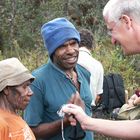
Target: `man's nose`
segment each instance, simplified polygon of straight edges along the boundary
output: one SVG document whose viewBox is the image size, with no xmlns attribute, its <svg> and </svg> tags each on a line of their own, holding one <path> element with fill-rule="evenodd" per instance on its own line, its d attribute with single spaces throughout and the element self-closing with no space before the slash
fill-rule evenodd
<svg viewBox="0 0 140 140">
<path fill-rule="evenodd" d="M 73 53 L 75 51 L 74 47 L 72 47 L 69 43 L 67 46 L 67 52 L 69 52 Z"/>
<path fill-rule="evenodd" d="M 117 42 L 117 40 L 115 38 L 111 37 L 111 41 L 114 46 Z"/>
</svg>

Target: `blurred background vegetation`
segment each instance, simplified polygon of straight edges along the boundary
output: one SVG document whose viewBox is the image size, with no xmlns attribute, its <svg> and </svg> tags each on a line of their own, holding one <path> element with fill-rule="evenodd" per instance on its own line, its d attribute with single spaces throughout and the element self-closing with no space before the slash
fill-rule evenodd
<svg viewBox="0 0 140 140">
<path fill-rule="evenodd" d="M 20 0 L 22 1 L 14 0 L 0 0 L 0 60 L 10 57 L 18 57 L 31 71 L 46 62 L 48 58 L 47 51 L 45 50 L 43 42 L 41 37 L 40 30 L 41 26 L 46 22 L 54 18 L 59 17 L 67 17 L 77 28 L 81 28 L 81 27 L 90 29 L 94 34 L 96 42 L 96 48 L 93 54 L 94 57 L 102 62 L 106 74 L 110 72 L 114 72 L 119 73 L 124 77 L 125 88 L 132 92 L 132 90 L 137 88 L 140 84 L 140 55 L 130 56 L 124 56 L 122 52 L 120 47 L 115 47 L 111 44 L 110 39 L 107 35 L 106 30 L 102 16 L 102 10 L 105 4 L 109 0 L 77 0 L 79 1 L 71 0 Z"/>
</svg>

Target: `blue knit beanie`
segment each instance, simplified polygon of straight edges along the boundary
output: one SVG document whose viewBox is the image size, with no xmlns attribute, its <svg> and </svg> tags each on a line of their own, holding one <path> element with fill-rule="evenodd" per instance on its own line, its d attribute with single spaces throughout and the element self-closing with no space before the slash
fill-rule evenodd
<svg viewBox="0 0 140 140">
<path fill-rule="evenodd" d="M 75 39 L 79 42 L 78 43 L 80 42 L 80 37 L 79 33 L 76 29 L 72 23 L 65 18 L 57 18 L 44 24 L 41 29 L 41 33 L 44 41 L 45 46 L 47 49 L 50 56 L 51 56 L 51 55 L 59 46 L 64 44 L 66 42 L 71 39 Z"/>
</svg>

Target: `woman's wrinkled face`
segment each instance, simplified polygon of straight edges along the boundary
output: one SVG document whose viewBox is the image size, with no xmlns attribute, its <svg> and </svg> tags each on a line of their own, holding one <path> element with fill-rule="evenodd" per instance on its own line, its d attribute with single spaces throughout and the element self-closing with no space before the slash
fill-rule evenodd
<svg viewBox="0 0 140 140">
<path fill-rule="evenodd" d="M 53 55 L 53 63 L 61 69 L 64 70 L 68 70 L 74 68 L 77 62 L 79 53 L 79 45 L 77 41 L 73 39 L 71 40 L 70 40 L 66 42 L 58 48 L 55 51 Z"/>
<path fill-rule="evenodd" d="M 8 87 L 8 92 L 9 94 L 7 95 L 7 99 L 13 109 L 13 110 L 17 111 L 15 110 L 24 110 L 29 103 L 30 99 L 30 98 L 33 94 L 33 93 L 29 86 L 31 82 L 30 81 L 29 79 L 28 81 L 27 81 L 22 84 L 18 86 L 14 86 Z"/>
</svg>

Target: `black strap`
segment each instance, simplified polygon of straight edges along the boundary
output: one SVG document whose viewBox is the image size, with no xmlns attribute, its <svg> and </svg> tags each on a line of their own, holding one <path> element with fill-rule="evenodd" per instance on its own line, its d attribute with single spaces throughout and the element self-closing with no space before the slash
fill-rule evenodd
<svg viewBox="0 0 140 140">
<path fill-rule="evenodd" d="M 84 139 L 86 135 L 85 131 L 81 128 L 81 126 L 79 122 L 77 122 L 76 126 L 72 126 L 71 132 L 68 134 L 70 134 L 69 139 L 72 140 L 80 140 Z"/>
<path fill-rule="evenodd" d="M 111 82 L 113 80 L 110 80 L 110 77 L 112 79 L 112 74 L 110 74 L 106 77 L 105 77 L 107 82 L 107 86 L 109 90 L 112 88 L 113 88 L 114 84 L 113 86 Z M 110 94 L 108 94 L 108 110 L 109 112 L 112 111 L 113 107 L 113 102 L 114 101 L 110 100 Z M 111 93 L 111 91 L 109 91 L 107 92 Z M 112 87 L 110 86 L 112 85 Z M 111 101 L 112 101 L 112 102 L 111 103 Z"/>
<path fill-rule="evenodd" d="M 116 88 L 118 88 L 115 86 L 116 84 L 116 82 L 119 83 L 118 79 L 119 80 L 121 79 L 119 77 L 121 76 L 117 74 L 113 75 L 115 74 L 112 74 L 113 84 L 114 84 L 115 94 L 116 94 L 119 100 L 122 104 L 123 106 L 124 102 L 124 99 L 119 96 Z M 119 95 L 120 93 L 122 91 L 119 91 Z M 116 81 L 116 80 L 117 80 L 118 81 Z"/>
</svg>

